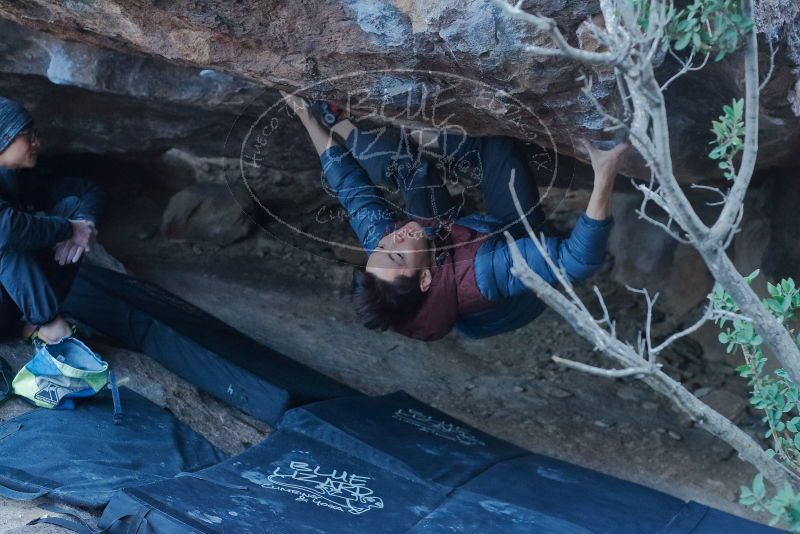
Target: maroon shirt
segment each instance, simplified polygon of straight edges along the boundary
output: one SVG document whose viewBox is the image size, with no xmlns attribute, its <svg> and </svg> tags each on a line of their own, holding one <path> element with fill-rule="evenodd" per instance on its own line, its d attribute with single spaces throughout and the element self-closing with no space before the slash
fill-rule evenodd
<svg viewBox="0 0 800 534">
<path fill-rule="evenodd" d="M 481 294 L 475 277 L 474 258 L 487 235 L 457 224 L 453 224 L 447 237 L 436 241 L 437 251 L 436 265 L 432 267 L 432 278 L 431 285 L 419 309 L 411 316 L 395 323 L 390 329 L 406 336 L 426 341 L 431 341 L 440 339 L 450 332 L 459 316 L 473 313 L 487 309 L 494 305 Z"/>
</svg>

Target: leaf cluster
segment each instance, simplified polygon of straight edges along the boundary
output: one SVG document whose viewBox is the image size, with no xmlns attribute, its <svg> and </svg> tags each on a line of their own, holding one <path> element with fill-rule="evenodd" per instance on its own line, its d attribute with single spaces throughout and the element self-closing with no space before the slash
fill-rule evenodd
<svg viewBox="0 0 800 534">
<path fill-rule="evenodd" d="M 689 48 L 696 53 L 707 54 L 714 54 L 714 60 L 719 61 L 737 49 L 743 37 L 752 29 L 753 21 L 742 13 L 742 0 L 695 0 L 678 12 L 671 20 L 667 30 L 667 39 L 671 42 L 674 50 L 679 51 Z"/>
<path fill-rule="evenodd" d="M 723 106 L 723 113 L 717 121 L 713 121 L 711 130 L 716 138 L 709 144 L 715 145 L 708 155 L 710 159 L 719 160 L 718 167 L 723 170 L 725 178 L 732 181 L 736 176 L 734 161 L 735 156 L 743 150 L 745 130 L 744 116 L 744 99 L 735 99 L 732 104 Z"/>
<path fill-rule="evenodd" d="M 761 347 L 763 340 L 751 323 L 743 318 L 723 319 L 716 320 L 720 328 L 719 341 L 725 345 L 728 353 L 741 351 L 746 363 L 735 369 L 740 376 L 747 379 L 751 389 L 750 404 L 764 414 L 762 420 L 768 425 L 764 436 L 773 440 L 773 448 L 764 451 L 768 457 L 777 459 L 789 469 L 800 473 L 800 391 L 783 368 L 767 373 L 764 368 L 767 361 Z M 757 474 L 751 487 L 741 487 L 740 502 L 758 511 L 766 510 L 772 514 L 772 525 L 785 521 L 794 531 L 800 531 L 800 497 L 791 486 L 786 486 L 773 495 L 769 495 L 764 486 L 763 475 Z M 795 318 L 795 313 L 800 307 L 800 291 L 793 280 L 786 278 L 775 284 L 767 283 L 768 298 L 762 300 L 764 306 L 784 325 Z M 737 314 L 739 309 L 730 294 L 717 284 L 709 296 L 710 303 L 716 310 Z M 760 274 L 758 270 L 744 278 L 749 285 Z"/>
</svg>

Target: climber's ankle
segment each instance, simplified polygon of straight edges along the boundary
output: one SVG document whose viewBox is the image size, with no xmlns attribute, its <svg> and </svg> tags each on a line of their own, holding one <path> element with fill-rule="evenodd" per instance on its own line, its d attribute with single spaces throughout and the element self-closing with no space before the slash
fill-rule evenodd
<svg viewBox="0 0 800 534">
<path fill-rule="evenodd" d="M 38 327 L 35 325 L 28 322 L 24 322 L 26 323 L 22 326 L 21 335 L 23 339 L 29 339 L 36 331 Z"/>
<path fill-rule="evenodd" d="M 344 140 L 347 140 L 351 132 L 355 129 L 355 125 L 347 118 L 340 121 L 334 125 L 331 129 L 331 131 L 339 136 Z"/>
<path fill-rule="evenodd" d="M 53 344 L 58 342 L 72 334 L 72 330 L 69 324 L 61 316 L 57 316 L 48 323 L 40 327 L 38 331 L 38 338 L 48 344 Z"/>
</svg>

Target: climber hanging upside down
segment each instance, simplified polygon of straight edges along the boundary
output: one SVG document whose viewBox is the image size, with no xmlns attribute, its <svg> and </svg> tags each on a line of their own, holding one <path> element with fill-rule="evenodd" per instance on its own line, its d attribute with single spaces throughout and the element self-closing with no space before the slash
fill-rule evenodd
<svg viewBox="0 0 800 534">
<path fill-rule="evenodd" d="M 557 280 L 524 228 L 509 189 L 509 177 L 515 173 L 514 189 L 529 223 L 539 234 L 545 221 L 536 184 L 516 143 L 504 137 L 470 137 L 443 131 L 433 143 L 423 143 L 425 151 L 436 145 L 441 161 L 474 171 L 484 194 L 486 214 L 463 216 L 447 190 L 442 176 L 426 159 L 397 153 L 398 144 L 382 136 L 360 130 L 337 108 L 323 101 L 310 105 L 301 97 L 284 94 L 285 99 L 306 128 L 320 157 L 327 183 L 349 215 L 350 222 L 369 258 L 365 266 L 354 273 L 353 295 L 359 320 L 370 329 L 393 330 L 410 337 L 428 341 L 443 338 L 453 327 L 472 338 L 488 337 L 519 328 L 540 315 L 546 306 L 512 273 L 511 251 L 502 230 L 510 231 L 529 266 L 552 285 Z M 611 194 L 619 165 L 629 146 L 626 142 L 604 152 L 585 142 L 594 172 L 594 186 L 586 212 L 582 214 L 568 239 L 548 235 L 543 243 L 556 264 L 562 266 L 571 281 L 583 281 L 593 274 L 602 264 L 612 224 L 610 213 Z M 402 194 L 405 206 L 405 220 L 396 220 L 379 190 L 384 187 L 395 188 Z M 336 142 L 336 137 L 343 139 L 346 147 Z"/>
</svg>

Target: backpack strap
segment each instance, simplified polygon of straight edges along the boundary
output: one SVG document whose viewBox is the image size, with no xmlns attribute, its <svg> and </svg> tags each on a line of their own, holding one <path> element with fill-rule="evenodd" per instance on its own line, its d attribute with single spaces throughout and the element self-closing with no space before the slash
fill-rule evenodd
<svg viewBox="0 0 800 534">
<path fill-rule="evenodd" d="M 0 485 L 0 497 L 20 501 L 32 501 L 44 496 L 50 492 L 51 490 L 47 488 L 37 491 L 29 492 L 14 490 Z"/>
<path fill-rule="evenodd" d="M 122 425 L 124 414 L 122 410 L 120 396 L 115 373 L 109 370 L 108 374 L 109 386 L 111 390 L 113 403 L 114 407 L 113 412 L 114 425 Z"/>
<path fill-rule="evenodd" d="M 57 526 L 78 534 L 96 534 L 98 531 L 93 530 L 78 520 L 59 517 L 42 517 L 33 520 L 26 524 L 29 526 L 41 524 L 47 524 Z"/>
<path fill-rule="evenodd" d="M 148 522 L 146 518 L 149 512 L 149 508 L 145 507 L 140 510 L 135 514 L 127 514 L 115 519 L 112 524 L 103 529 L 95 528 L 75 513 L 61 507 L 45 503 L 39 506 L 43 510 L 67 516 L 67 518 L 59 517 L 41 517 L 31 521 L 26 525 L 49 524 L 57 526 L 79 534 L 105 534 L 112 530 L 112 527 L 116 532 L 122 525 L 117 522 L 124 520 L 129 520 L 125 532 L 129 534 L 134 534 L 140 532 L 140 529 L 145 529 L 144 532 L 150 532 Z"/>
<path fill-rule="evenodd" d="M 46 511 L 63 515 L 68 517 L 42 517 L 31 520 L 27 525 L 48 524 L 57 526 L 78 534 L 99 534 L 100 532 L 75 513 L 65 508 L 48 503 L 43 503 L 38 507 Z"/>
<path fill-rule="evenodd" d="M 0 404 L 12 395 L 12 384 L 14 373 L 9 363 L 4 358 L 0 357 Z"/>
</svg>

